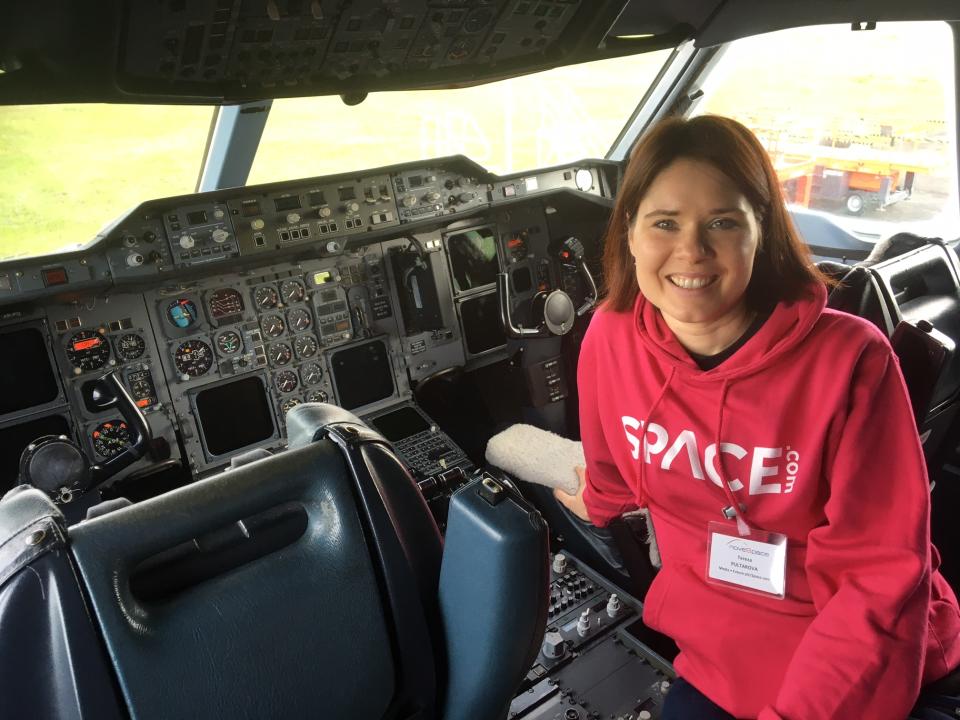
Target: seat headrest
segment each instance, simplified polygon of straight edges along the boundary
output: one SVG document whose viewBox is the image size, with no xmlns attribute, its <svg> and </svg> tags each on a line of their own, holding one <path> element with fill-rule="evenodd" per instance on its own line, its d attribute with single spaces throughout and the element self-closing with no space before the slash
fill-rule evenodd
<svg viewBox="0 0 960 720">
<path fill-rule="evenodd" d="M 863 263 L 868 266 L 887 260 L 928 244 L 943 244 L 943 240 L 939 238 L 926 238 L 907 232 L 899 232 L 877 243 Z"/>
<path fill-rule="evenodd" d="M 327 403 L 307 403 L 298 404 L 286 414 L 288 444 L 290 448 L 302 447 L 316 441 L 323 433 L 325 427 L 332 424 L 351 424 L 363 427 L 366 432 L 371 432 L 359 417 L 341 407 Z"/>
</svg>

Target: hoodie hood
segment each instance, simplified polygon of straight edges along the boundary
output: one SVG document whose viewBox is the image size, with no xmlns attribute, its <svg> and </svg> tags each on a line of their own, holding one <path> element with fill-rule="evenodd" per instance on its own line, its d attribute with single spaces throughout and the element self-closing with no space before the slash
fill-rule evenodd
<svg viewBox="0 0 960 720">
<path fill-rule="evenodd" d="M 825 307 L 827 298 L 826 288 L 818 283 L 808 288 L 808 297 L 790 303 L 780 302 L 756 334 L 732 355 L 717 367 L 703 372 L 673 334 L 659 310 L 640 293 L 634 306 L 634 321 L 646 349 L 686 379 L 727 381 L 740 379 L 758 372 L 776 361 L 804 340 L 814 327 Z"/>
</svg>

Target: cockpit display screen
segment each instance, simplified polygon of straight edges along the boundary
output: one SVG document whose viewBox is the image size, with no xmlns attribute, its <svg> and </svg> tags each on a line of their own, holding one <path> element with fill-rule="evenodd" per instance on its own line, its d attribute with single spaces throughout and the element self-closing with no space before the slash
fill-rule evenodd
<svg viewBox="0 0 960 720">
<path fill-rule="evenodd" d="M 472 355 L 477 355 L 504 345 L 506 341 L 500 314 L 499 303 L 495 293 L 489 293 L 467 299 L 460 304 L 460 311 L 464 337 L 468 352 Z"/>
<path fill-rule="evenodd" d="M 341 350 L 332 355 L 332 374 L 340 406 L 349 410 L 391 397 L 394 392 L 394 383 L 386 346 L 382 340 L 374 340 Z"/>
<path fill-rule="evenodd" d="M 450 235 L 446 240 L 448 248 L 455 290 L 458 294 L 495 283 L 499 268 L 495 235 L 490 228 L 480 228 Z"/>
<path fill-rule="evenodd" d="M 4 359 L 3 366 L 0 370 L 0 415 L 22 410 L 51 402 L 58 397 L 59 390 L 42 332 L 34 327 L 27 327 L 0 334 L 0 344 L 4 349 Z"/>
<path fill-rule="evenodd" d="M 199 391 L 196 396 L 196 406 L 203 437 L 208 453 L 215 456 L 224 455 L 271 438 L 275 431 L 274 424 L 265 386 L 262 379 L 256 376 L 250 376 Z"/>
<path fill-rule="evenodd" d="M 274 203 L 276 212 L 282 212 L 287 210 L 298 209 L 302 206 L 298 195 L 293 195 L 291 196 L 281 197 L 275 198 Z"/>
<path fill-rule="evenodd" d="M 430 425 L 421 414 L 411 407 L 405 406 L 386 414 L 372 419 L 370 423 L 390 442 L 396 442 L 428 430 Z"/>
</svg>

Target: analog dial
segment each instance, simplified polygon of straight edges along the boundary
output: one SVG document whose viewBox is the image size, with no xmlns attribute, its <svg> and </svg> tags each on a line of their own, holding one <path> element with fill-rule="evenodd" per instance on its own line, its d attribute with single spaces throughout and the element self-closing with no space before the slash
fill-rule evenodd
<svg viewBox="0 0 960 720">
<path fill-rule="evenodd" d="M 325 402 L 328 400 L 328 396 L 326 392 L 322 390 L 315 390 L 307 393 L 307 402 Z"/>
<path fill-rule="evenodd" d="M 193 301 L 187 298 L 180 298 L 167 305 L 167 318 L 170 323 L 176 327 L 182 329 L 188 328 L 194 325 L 198 319 L 198 315 L 196 305 Z"/>
<path fill-rule="evenodd" d="M 284 301 L 289 304 L 301 301 L 304 297 L 304 287 L 298 280 L 286 280 L 280 286 L 280 294 Z"/>
<path fill-rule="evenodd" d="M 221 354 L 226 355 L 234 354 L 242 349 L 242 341 L 240 335 L 234 331 L 226 331 L 219 334 L 216 339 L 217 348 Z"/>
<path fill-rule="evenodd" d="M 292 358 L 292 351 L 289 345 L 285 343 L 275 343 L 270 346 L 268 354 L 271 365 L 276 366 L 286 365 Z"/>
<path fill-rule="evenodd" d="M 323 371 L 319 364 L 315 363 L 309 363 L 301 367 L 301 374 L 304 384 L 309 385 L 314 385 L 320 382 L 323 376 Z"/>
<path fill-rule="evenodd" d="M 128 333 L 120 337 L 116 342 L 116 349 L 117 353 L 122 359 L 130 361 L 134 360 L 142 356 L 145 351 L 145 341 L 140 335 L 133 333 Z"/>
<path fill-rule="evenodd" d="M 263 286 L 255 290 L 254 297 L 257 307 L 263 310 L 269 309 L 275 307 L 279 301 L 279 297 L 275 288 L 271 286 Z"/>
<path fill-rule="evenodd" d="M 314 336 L 310 334 L 298 336 L 294 342 L 294 347 L 299 358 L 308 358 L 313 356 L 317 353 L 318 347 L 318 342 Z"/>
<path fill-rule="evenodd" d="M 278 315 L 269 315 L 261 319 L 261 321 L 263 332 L 270 337 L 277 337 L 283 334 L 285 327 L 283 319 Z"/>
<path fill-rule="evenodd" d="M 209 371 L 213 363 L 213 352 L 211 347 L 205 342 L 198 340 L 191 340 L 182 343 L 175 349 L 174 360 L 176 368 L 183 376 L 198 377 Z"/>
<path fill-rule="evenodd" d="M 287 316 L 288 324 L 296 333 L 307 329 L 311 326 L 312 322 L 311 316 L 307 310 L 303 308 L 297 308 L 290 311 Z"/>
<path fill-rule="evenodd" d="M 145 409 L 151 407 L 157 403 L 156 391 L 149 369 L 144 370 L 139 370 L 129 373 L 127 377 L 130 392 L 138 408 Z"/>
<path fill-rule="evenodd" d="M 224 317 L 240 315 L 244 309 L 244 305 L 242 295 L 236 289 L 230 288 L 222 288 L 213 292 L 209 297 L 208 302 L 212 319 L 217 320 Z"/>
<path fill-rule="evenodd" d="M 281 408 L 282 415 L 284 416 L 294 407 L 302 403 L 301 399 L 295 398 L 290 398 L 282 403 Z"/>
<path fill-rule="evenodd" d="M 95 370 L 104 366 L 110 358 L 110 348 L 106 339 L 100 333 L 90 330 L 81 330 L 73 335 L 70 339 L 66 350 L 68 358 L 75 367 L 83 371 Z"/>
<path fill-rule="evenodd" d="M 290 370 L 284 370 L 275 374 L 274 381 L 277 389 L 282 393 L 288 393 L 294 391 L 298 385 L 298 381 L 296 373 Z"/>
<path fill-rule="evenodd" d="M 91 435 L 95 452 L 106 460 L 118 455 L 130 445 L 132 440 L 126 423 L 120 420 L 112 420 L 101 424 L 93 431 Z"/>
</svg>

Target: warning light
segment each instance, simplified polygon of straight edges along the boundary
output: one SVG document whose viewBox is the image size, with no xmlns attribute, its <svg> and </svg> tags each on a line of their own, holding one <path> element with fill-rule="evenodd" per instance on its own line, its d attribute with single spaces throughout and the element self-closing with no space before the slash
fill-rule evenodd
<svg viewBox="0 0 960 720">
<path fill-rule="evenodd" d="M 319 285 L 324 284 L 330 281 L 332 277 L 332 273 L 329 271 L 322 271 L 314 273 L 313 278 L 313 285 Z"/>
<path fill-rule="evenodd" d="M 151 405 L 151 398 L 143 398 L 136 401 L 137 408 L 145 408 Z"/>
<path fill-rule="evenodd" d="M 68 276 L 65 267 L 56 267 L 54 268 L 47 268 L 42 270 L 42 276 L 45 287 L 49 287 L 68 283 Z"/>
</svg>

